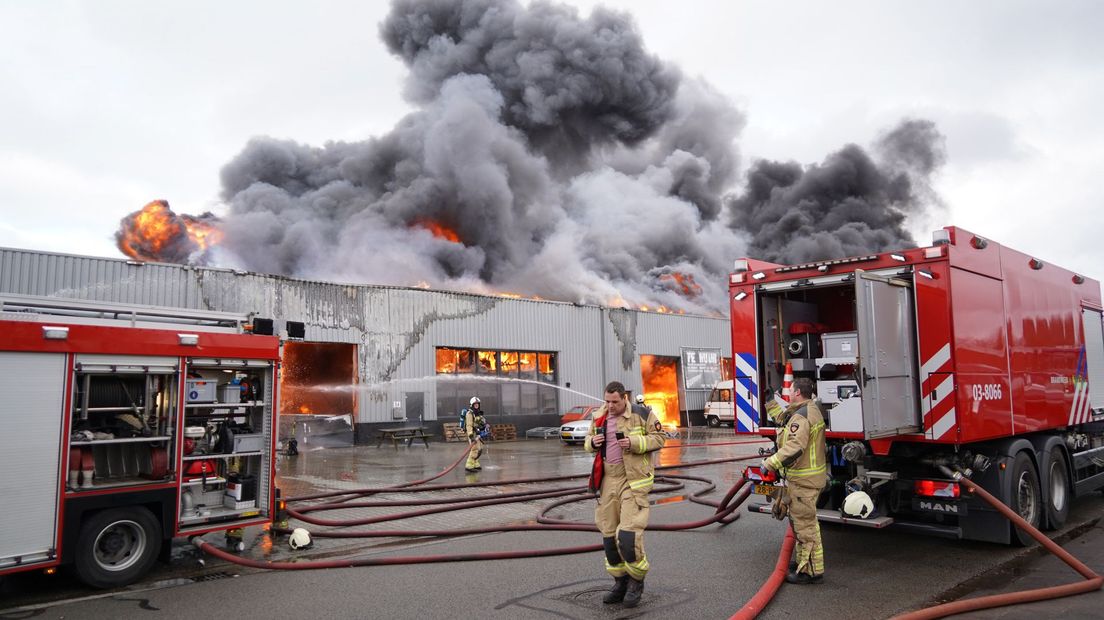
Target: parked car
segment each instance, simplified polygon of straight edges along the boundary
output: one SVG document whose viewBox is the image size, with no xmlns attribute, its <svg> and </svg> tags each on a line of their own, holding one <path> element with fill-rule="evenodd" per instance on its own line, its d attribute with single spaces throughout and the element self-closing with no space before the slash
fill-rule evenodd
<svg viewBox="0 0 1104 620">
<path fill-rule="evenodd" d="M 567 445 L 576 444 L 574 443 L 582 444 L 589 433 L 593 422 L 593 414 L 597 411 L 598 407 L 591 407 L 590 410 L 583 414 L 583 418 L 572 421 L 562 425 L 560 429 L 560 437 L 562 442 Z"/>
<path fill-rule="evenodd" d="M 601 406 L 595 405 L 580 405 L 572 408 L 561 417 L 561 424 L 565 424 L 582 419 L 588 414 L 598 409 Z"/>
</svg>

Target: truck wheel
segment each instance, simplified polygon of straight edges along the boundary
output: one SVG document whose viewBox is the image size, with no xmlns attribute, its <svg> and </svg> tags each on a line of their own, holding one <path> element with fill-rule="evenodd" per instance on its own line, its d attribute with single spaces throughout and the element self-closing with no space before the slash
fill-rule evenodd
<svg viewBox="0 0 1104 620">
<path fill-rule="evenodd" d="M 708 426 L 715 428 L 720 426 L 720 419 L 716 416 L 708 416 L 707 419 Z"/>
<path fill-rule="evenodd" d="M 161 527 L 152 514 L 143 507 L 127 507 L 107 510 L 94 514 L 82 524 L 75 550 L 75 568 L 79 579 L 88 585 L 97 588 L 109 588 L 130 584 L 145 574 L 155 560 L 161 543 Z"/>
<path fill-rule="evenodd" d="M 1016 455 L 1011 468 L 1012 473 L 1010 498 L 1009 506 L 1026 521 L 1034 527 L 1039 528 L 1042 512 L 1044 508 L 1041 495 L 1038 475 L 1034 465 L 1027 452 L 1021 451 Z M 1027 546 L 1036 541 L 1031 536 L 1014 525 L 1009 524 L 1012 529 L 1011 541 L 1018 546 Z"/>
<path fill-rule="evenodd" d="M 1048 529 L 1055 530 L 1064 525 L 1068 517 L 1071 497 L 1069 486 L 1070 478 L 1067 465 L 1062 451 L 1056 446 L 1052 446 L 1043 459 L 1048 476 L 1046 502 Z"/>
</svg>

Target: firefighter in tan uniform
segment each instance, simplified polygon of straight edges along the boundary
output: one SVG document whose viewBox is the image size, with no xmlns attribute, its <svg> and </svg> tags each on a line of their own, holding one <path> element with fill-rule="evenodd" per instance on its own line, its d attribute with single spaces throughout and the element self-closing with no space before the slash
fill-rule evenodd
<svg viewBox="0 0 1104 620">
<path fill-rule="evenodd" d="M 477 397 L 472 397 L 469 402 L 469 406 L 464 413 L 465 420 L 464 427 L 471 448 L 465 464 L 465 470 L 470 473 L 482 470 L 479 459 L 483 451 L 483 437 L 486 433 L 486 421 L 481 406 L 481 400 Z"/>
<path fill-rule="evenodd" d="M 605 389 L 605 404 L 597 413 L 585 446 L 588 452 L 597 452 L 591 484 L 598 493 L 598 504 L 595 511 L 595 522 L 603 537 L 606 570 L 615 580 L 614 586 L 602 601 L 608 604 L 623 602 L 625 607 L 634 607 L 639 603 L 643 590 L 643 582 L 650 565 L 645 553 L 643 538 L 649 515 L 648 495 L 654 482 L 654 467 L 650 453 L 663 447 L 665 439 L 662 426 L 655 414 L 641 406 L 631 407 L 623 383 L 611 382 Z"/>
<path fill-rule="evenodd" d="M 792 401 L 775 422 L 778 424 L 777 451 L 763 461 L 763 467 L 780 472 L 787 482 L 784 494 L 775 504 L 780 510 L 787 504 L 792 527 L 797 541 L 797 558 L 786 578 L 786 582 L 798 584 L 815 584 L 823 581 L 824 561 L 820 530 L 816 512 L 816 502 L 827 481 L 825 426 L 823 415 L 816 401 L 812 400 L 813 382 L 805 377 L 794 380 Z"/>
</svg>

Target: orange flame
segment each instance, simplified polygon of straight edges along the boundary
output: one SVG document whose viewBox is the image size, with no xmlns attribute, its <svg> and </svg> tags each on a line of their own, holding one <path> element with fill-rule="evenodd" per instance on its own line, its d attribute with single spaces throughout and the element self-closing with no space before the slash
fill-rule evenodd
<svg viewBox="0 0 1104 620">
<path fill-rule="evenodd" d="M 676 292 L 687 298 L 695 298 L 701 295 L 703 291 L 700 285 L 696 283 L 693 276 L 675 271 L 669 273 L 660 275 L 657 279 Z"/>
<path fill-rule="evenodd" d="M 120 223 L 120 227 L 116 234 L 117 247 L 125 254 L 133 259 L 176 262 L 186 262 L 191 255 L 198 251 L 206 250 L 222 240 L 222 232 L 217 227 L 218 219 L 208 213 L 198 217 L 185 214 L 175 214 L 165 200 L 155 200 L 127 216 Z"/>
<path fill-rule="evenodd" d="M 422 218 L 415 221 L 413 225 L 424 229 L 431 233 L 434 237 L 455 243 L 460 243 L 460 237 L 454 230 L 434 220 Z"/>
<path fill-rule="evenodd" d="M 678 358 L 647 355 L 641 355 L 640 360 L 645 403 L 652 408 L 656 415 L 665 426 L 679 425 L 679 407 L 677 377 L 677 366 Z"/>
</svg>

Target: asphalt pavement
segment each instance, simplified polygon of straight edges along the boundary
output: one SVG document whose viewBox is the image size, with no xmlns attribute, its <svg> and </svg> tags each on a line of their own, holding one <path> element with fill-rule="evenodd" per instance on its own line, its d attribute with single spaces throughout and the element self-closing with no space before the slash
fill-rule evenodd
<svg viewBox="0 0 1104 620">
<path fill-rule="evenodd" d="M 22 576 L 0 597 L 0 618 L 119 618 L 155 611 L 163 618 L 230 617 L 436 618 L 603 618 L 668 617 L 727 618 L 755 593 L 774 565 L 785 526 L 767 516 L 746 513 L 734 524 L 680 532 L 648 532 L 646 542 L 651 567 L 642 604 L 632 611 L 600 603 L 608 584 L 600 552 L 527 559 L 319 570 L 273 571 L 247 568 L 211 560 L 200 568 L 196 552 L 181 543 L 171 566 L 159 568 L 149 579 L 121 591 L 98 594 L 63 578 L 43 587 L 44 576 Z M 1076 580 L 1076 573 L 1029 549 L 823 524 L 827 579 L 819 586 L 785 586 L 760 618 L 882 618 L 944 600 Z M 455 460 L 466 445 L 434 442 L 430 447 L 362 447 L 320 450 L 280 459 L 279 484 L 287 496 L 393 485 L 434 475 Z M 546 531 L 492 534 L 445 539 L 321 539 L 307 552 L 292 552 L 283 537 L 274 539 L 258 529 L 249 533 L 246 558 L 301 561 L 338 557 L 366 558 L 559 548 L 599 543 L 596 533 Z M 433 484 L 499 480 L 587 473 L 591 458 L 581 448 L 562 446 L 556 439 L 490 443 L 479 474 L 467 475 L 459 468 Z M 423 516 L 397 523 L 357 526 L 362 529 L 427 529 L 530 522 L 550 499 Z M 1057 534 L 1062 543 L 1098 571 L 1104 570 L 1103 500 L 1098 494 L 1075 502 L 1067 528 Z M 1096 594 L 967 616 L 981 618 L 1099 617 L 1104 595 Z M 652 523 L 688 522 L 706 517 L 712 509 L 685 501 L 686 490 L 654 498 Z M 666 449 L 659 456 L 663 465 L 742 455 L 755 456 L 761 443 Z M 709 496 L 717 501 L 739 477 L 744 465 L 730 463 L 672 470 L 715 480 L 719 489 Z M 592 524 L 593 499 L 557 508 L 552 515 Z M 347 508 L 326 517 L 359 518 L 415 509 L 410 507 Z M 470 497 L 537 486 L 512 483 L 499 487 L 440 492 L 451 497 Z M 732 442 L 731 431 L 713 431 L 689 441 Z M 426 494 L 388 493 L 388 500 L 425 498 Z M 579 481 L 550 483 L 553 487 L 583 484 Z M 218 545 L 222 536 L 206 537 Z"/>
</svg>

